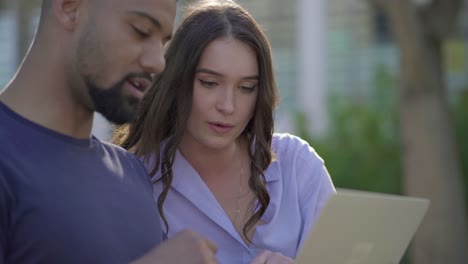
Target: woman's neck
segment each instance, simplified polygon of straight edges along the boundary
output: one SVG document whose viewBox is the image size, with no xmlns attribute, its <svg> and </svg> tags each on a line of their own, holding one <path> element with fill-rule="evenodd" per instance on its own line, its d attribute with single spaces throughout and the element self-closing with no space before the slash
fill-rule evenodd
<svg viewBox="0 0 468 264">
<path fill-rule="evenodd" d="M 241 138 L 227 147 L 222 149 L 210 149 L 202 148 L 200 145 L 184 144 L 179 145 L 179 151 L 198 173 L 219 203 L 233 224 L 239 234 L 247 245 L 252 238 L 255 228 L 252 228 L 247 235 L 248 239 L 243 235 L 243 229 L 247 219 L 251 217 L 252 213 L 252 209 L 249 204 L 255 199 L 255 195 L 249 190 L 250 166 L 250 159 L 248 153 L 248 142 L 245 138 Z"/>
<path fill-rule="evenodd" d="M 229 177 L 233 173 L 238 173 L 242 168 L 246 170 L 248 166 L 248 153 L 246 147 L 247 145 L 245 139 L 239 138 L 238 140 L 229 145 L 224 148 L 215 149 L 211 148 L 207 148 L 199 144 L 188 144 L 185 142 L 179 146 L 179 150 L 184 157 L 195 169 L 205 181 L 218 180 L 224 176 Z"/>
</svg>

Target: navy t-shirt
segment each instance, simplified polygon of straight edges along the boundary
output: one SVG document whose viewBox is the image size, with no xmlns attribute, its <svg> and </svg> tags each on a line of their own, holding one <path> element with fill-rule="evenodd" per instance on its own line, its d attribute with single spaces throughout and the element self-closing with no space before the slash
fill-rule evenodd
<svg viewBox="0 0 468 264">
<path fill-rule="evenodd" d="M 135 156 L 116 146 L 102 142 L 95 138 L 81 140 L 66 136 L 43 127 L 20 116 L 0 102 L 0 264 L 9 263 L 127 263 L 140 257 L 157 245 L 162 240 L 162 234 L 157 207 L 153 199 L 152 188 L 149 177 L 141 163 Z"/>
</svg>

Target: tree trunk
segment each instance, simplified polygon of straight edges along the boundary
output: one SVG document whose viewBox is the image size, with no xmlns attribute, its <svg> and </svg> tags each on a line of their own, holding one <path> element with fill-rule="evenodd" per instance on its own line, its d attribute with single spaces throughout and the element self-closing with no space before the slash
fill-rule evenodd
<svg viewBox="0 0 468 264">
<path fill-rule="evenodd" d="M 403 181 L 405 194 L 420 197 L 427 197 L 432 201 L 427 214 L 413 241 L 411 257 L 414 264 L 466 264 L 468 260 L 468 239 L 466 206 L 464 202 L 463 186 L 460 160 L 444 85 L 442 39 L 426 28 L 422 18 L 410 1 L 405 0 L 383 1 L 378 2 L 388 16 L 400 49 L 401 84 L 399 92 L 400 98 L 400 112 L 402 141 Z"/>
<path fill-rule="evenodd" d="M 452 127 L 452 123 L 445 97 L 435 91 L 430 91 L 417 95 L 411 94 L 406 87 L 401 90 L 401 102 L 400 113 L 403 148 L 402 159 L 403 157 L 404 192 L 411 196 L 426 197 L 431 200 L 431 205 L 425 218 L 414 240 L 412 255 L 414 264 L 431 264 L 441 263 L 462 264 L 467 262 L 468 258 L 467 249 L 466 215 L 461 178 L 459 159 Z M 411 72 L 404 77 L 405 86 L 409 84 L 407 79 L 415 78 Z"/>
</svg>

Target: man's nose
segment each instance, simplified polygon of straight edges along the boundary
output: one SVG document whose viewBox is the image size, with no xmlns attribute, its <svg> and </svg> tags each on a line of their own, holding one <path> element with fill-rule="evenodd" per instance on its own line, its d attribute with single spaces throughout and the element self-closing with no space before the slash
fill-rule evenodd
<svg viewBox="0 0 468 264">
<path fill-rule="evenodd" d="M 140 64 L 144 71 L 150 73 L 154 74 L 158 74 L 162 72 L 164 69 L 166 65 L 164 54 L 164 48 L 162 44 L 161 42 L 161 44 L 153 45 L 149 48 L 145 49 L 140 59 Z"/>
</svg>

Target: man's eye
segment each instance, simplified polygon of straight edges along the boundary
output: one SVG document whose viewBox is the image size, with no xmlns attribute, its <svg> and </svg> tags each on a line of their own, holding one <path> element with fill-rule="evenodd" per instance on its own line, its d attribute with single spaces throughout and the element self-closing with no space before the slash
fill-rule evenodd
<svg viewBox="0 0 468 264">
<path fill-rule="evenodd" d="M 134 26 L 132 26 L 133 29 L 140 37 L 145 38 L 149 37 L 151 35 L 145 31 L 142 30 Z"/>
</svg>

